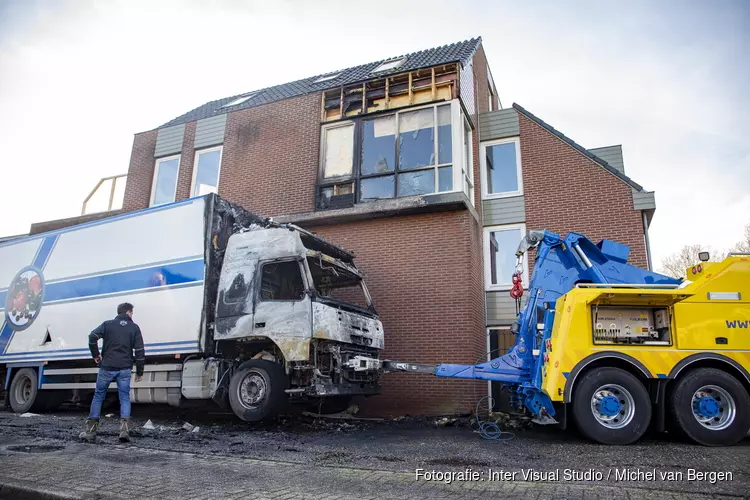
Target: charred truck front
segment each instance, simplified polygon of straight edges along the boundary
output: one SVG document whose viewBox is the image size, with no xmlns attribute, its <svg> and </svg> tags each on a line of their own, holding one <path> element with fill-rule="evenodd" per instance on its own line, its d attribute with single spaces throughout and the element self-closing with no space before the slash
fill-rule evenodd
<svg viewBox="0 0 750 500">
<path fill-rule="evenodd" d="M 362 276 L 354 263 L 352 254 L 295 225 L 279 225 L 267 222 L 261 226 L 254 224 L 229 236 L 219 279 L 214 332 L 217 353 L 233 359 L 224 393 L 238 417 L 251 422 L 275 415 L 288 399 L 309 403 L 324 411 L 344 411 L 354 395 L 373 395 L 379 393 L 379 352 L 383 347 L 383 329 Z"/>
<path fill-rule="evenodd" d="M 291 400 L 315 406 L 325 412 L 344 410 L 353 395 L 371 395 L 379 393 L 379 353 L 383 346 L 383 329 L 352 254 L 299 227 L 262 218 L 212 193 L 0 244 L 0 356 L 0 373 L 4 373 L 11 407 L 19 413 L 53 408 L 68 399 L 83 401 L 92 396 L 98 371 L 88 349 L 88 331 L 113 313 L 118 302 L 134 303 L 137 321 L 144 335 L 146 360 L 144 379 L 132 382 L 132 403 L 164 403 L 175 406 L 210 400 L 232 408 L 239 417 L 250 422 L 273 417 Z M 35 305 L 21 315 L 22 302 Z M 123 240 L 119 235 L 136 233 L 140 236 Z"/>
</svg>

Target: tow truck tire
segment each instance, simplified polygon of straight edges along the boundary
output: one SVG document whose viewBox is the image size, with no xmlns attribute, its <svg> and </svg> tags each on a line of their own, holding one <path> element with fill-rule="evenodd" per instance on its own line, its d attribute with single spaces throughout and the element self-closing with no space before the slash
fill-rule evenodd
<svg viewBox="0 0 750 500">
<path fill-rule="evenodd" d="M 727 446 L 737 444 L 743 439 L 750 428 L 750 397 L 741 383 L 733 376 L 721 370 L 713 368 L 698 368 L 677 379 L 667 403 L 670 428 L 680 437 L 704 446 Z"/>
<path fill-rule="evenodd" d="M 13 411 L 20 414 L 30 412 L 41 412 L 45 410 L 47 402 L 46 394 L 42 394 L 38 387 L 38 376 L 36 371 L 32 368 L 22 368 L 15 373 L 9 388 L 8 398 Z"/>
<path fill-rule="evenodd" d="M 258 359 L 247 361 L 238 367 L 231 379 L 229 386 L 229 399 L 232 409 L 240 419 L 250 422 L 256 422 L 274 418 L 283 408 L 287 400 L 286 391 L 288 384 L 288 379 L 282 366 L 272 361 Z"/>
<path fill-rule="evenodd" d="M 638 378 L 624 370 L 612 367 L 602 367 L 588 370 L 577 383 L 573 394 L 572 409 L 574 418 L 581 433 L 590 440 L 603 444 L 614 445 L 622 445 L 634 443 L 641 438 L 648 428 L 651 419 L 652 407 L 647 390 Z"/>
</svg>

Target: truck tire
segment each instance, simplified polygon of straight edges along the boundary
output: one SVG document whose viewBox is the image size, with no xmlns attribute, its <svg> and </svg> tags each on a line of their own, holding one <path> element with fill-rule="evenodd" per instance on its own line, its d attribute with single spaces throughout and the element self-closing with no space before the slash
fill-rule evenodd
<svg viewBox="0 0 750 500">
<path fill-rule="evenodd" d="M 274 362 L 260 359 L 253 359 L 242 364 L 231 377 L 229 388 L 229 398 L 231 407 L 237 416 L 244 421 L 255 422 L 274 418 L 284 407 L 287 397 L 285 391 L 288 385 L 288 379 L 282 366 Z"/>
<path fill-rule="evenodd" d="M 750 397 L 741 383 L 733 376 L 721 370 L 713 368 L 699 368 L 689 372 L 677 380 L 668 400 L 668 416 L 671 424 L 670 429 L 675 431 L 680 436 L 697 444 L 708 446 L 725 446 L 737 444 L 743 439 L 750 427 Z"/>
<path fill-rule="evenodd" d="M 12 410 L 17 413 L 36 412 L 41 412 L 45 410 L 47 402 L 46 394 L 41 394 L 38 388 L 38 376 L 36 371 L 32 368 L 22 368 L 16 372 L 10 385 L 8 396 Z"/>
<path fill-rule="evenodd" d="M 592 368 L 585 373 L 575 387 L 572 404 L 573 415 L 580 432 L 589 439 L 602 444 L 621 445 L 634 443 L 644 435 L 650 423 L 652 408 L 647 390 L 637 378 L 627 371 L 612 367 Z"/>
</svg>

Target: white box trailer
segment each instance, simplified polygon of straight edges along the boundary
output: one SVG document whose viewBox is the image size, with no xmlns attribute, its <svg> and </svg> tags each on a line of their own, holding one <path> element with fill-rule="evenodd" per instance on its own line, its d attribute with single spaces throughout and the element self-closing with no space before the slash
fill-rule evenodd
<svg viewBox="0 0 750 500">
<path fill-rule="evenodd" d="M 0 331 L 0 357 L 8 403 L 16 411 L 52 409 L 68 398 L 86 399 L 93 389 L 97 370 L 89 354 L 88 335 L 95 326 L 115 316 L 117 305 L 126 301 L 135 305 L 135 321 L 142 329 L 147 362 L 142 382 L 132 384 L 131 397 L 134 403 L 166 403 L 177 406 L 188 400 L 209 399 L 230 404 L 240 418 L 252 421 L 274 416 L 289 398 L 342 408 L 353 395 L 379 394 L 379 353 L 383 346 L 383 329 L 352 254 L 294 225 L 274 224 L 212 194 L 10 241 L 0 244 L 0 288 L 0 309 L 3 319 Z"/>
</svg>

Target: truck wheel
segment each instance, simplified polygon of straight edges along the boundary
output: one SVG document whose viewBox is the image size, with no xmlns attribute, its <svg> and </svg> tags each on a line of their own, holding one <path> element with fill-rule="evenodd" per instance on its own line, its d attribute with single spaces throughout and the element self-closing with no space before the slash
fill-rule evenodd
<svg viewBox="0 0 750 500">
<path fill-rule="evenodd" d="M 647 429 L 651 418 L 651 404 L 647 390 L 637 378 L 628 372 L 619 368 L 603 367 L 589 370 L 576 385 L 572 403 L 573 415 L 582 434 L 589 439 L 604 444 L 630 444 L 640 439 Z"/>
<path fill-rule="evenodd" d="M 36 412 L 44 411 L 46 404 L 46 395 L 40 394 L 38 387 L 38 376 L 36 371 L 31 368 L 21 368 L 14 376 L 9 389 L 9 399 L 12 410 L 17 413 Z"/>
<path fill-rule="evenodd" d="M 700 368 L 686 374 L 677 380 L 668 403 L 669 417 L 674 424 L 673 428 L 683 437 L 698 444 L 706 446 L 723 446 L 736 444 L 742 440 L 750 427 L 750 397 L 742 385 L 736 378 L 721 370 L 712 368 Z"/>
<path fill-rule="evenodd" d="M 240 419 L 250 422 L 260 421 L 275 417 L 282 409 L 286 401 L 286 389 L 289 382 L 282 366 L 271 361 L 259 359 L 254 359 L 243 363 L 231 378 L 229 388 L 229 398 L 232 409 Z"/>
</svg>

